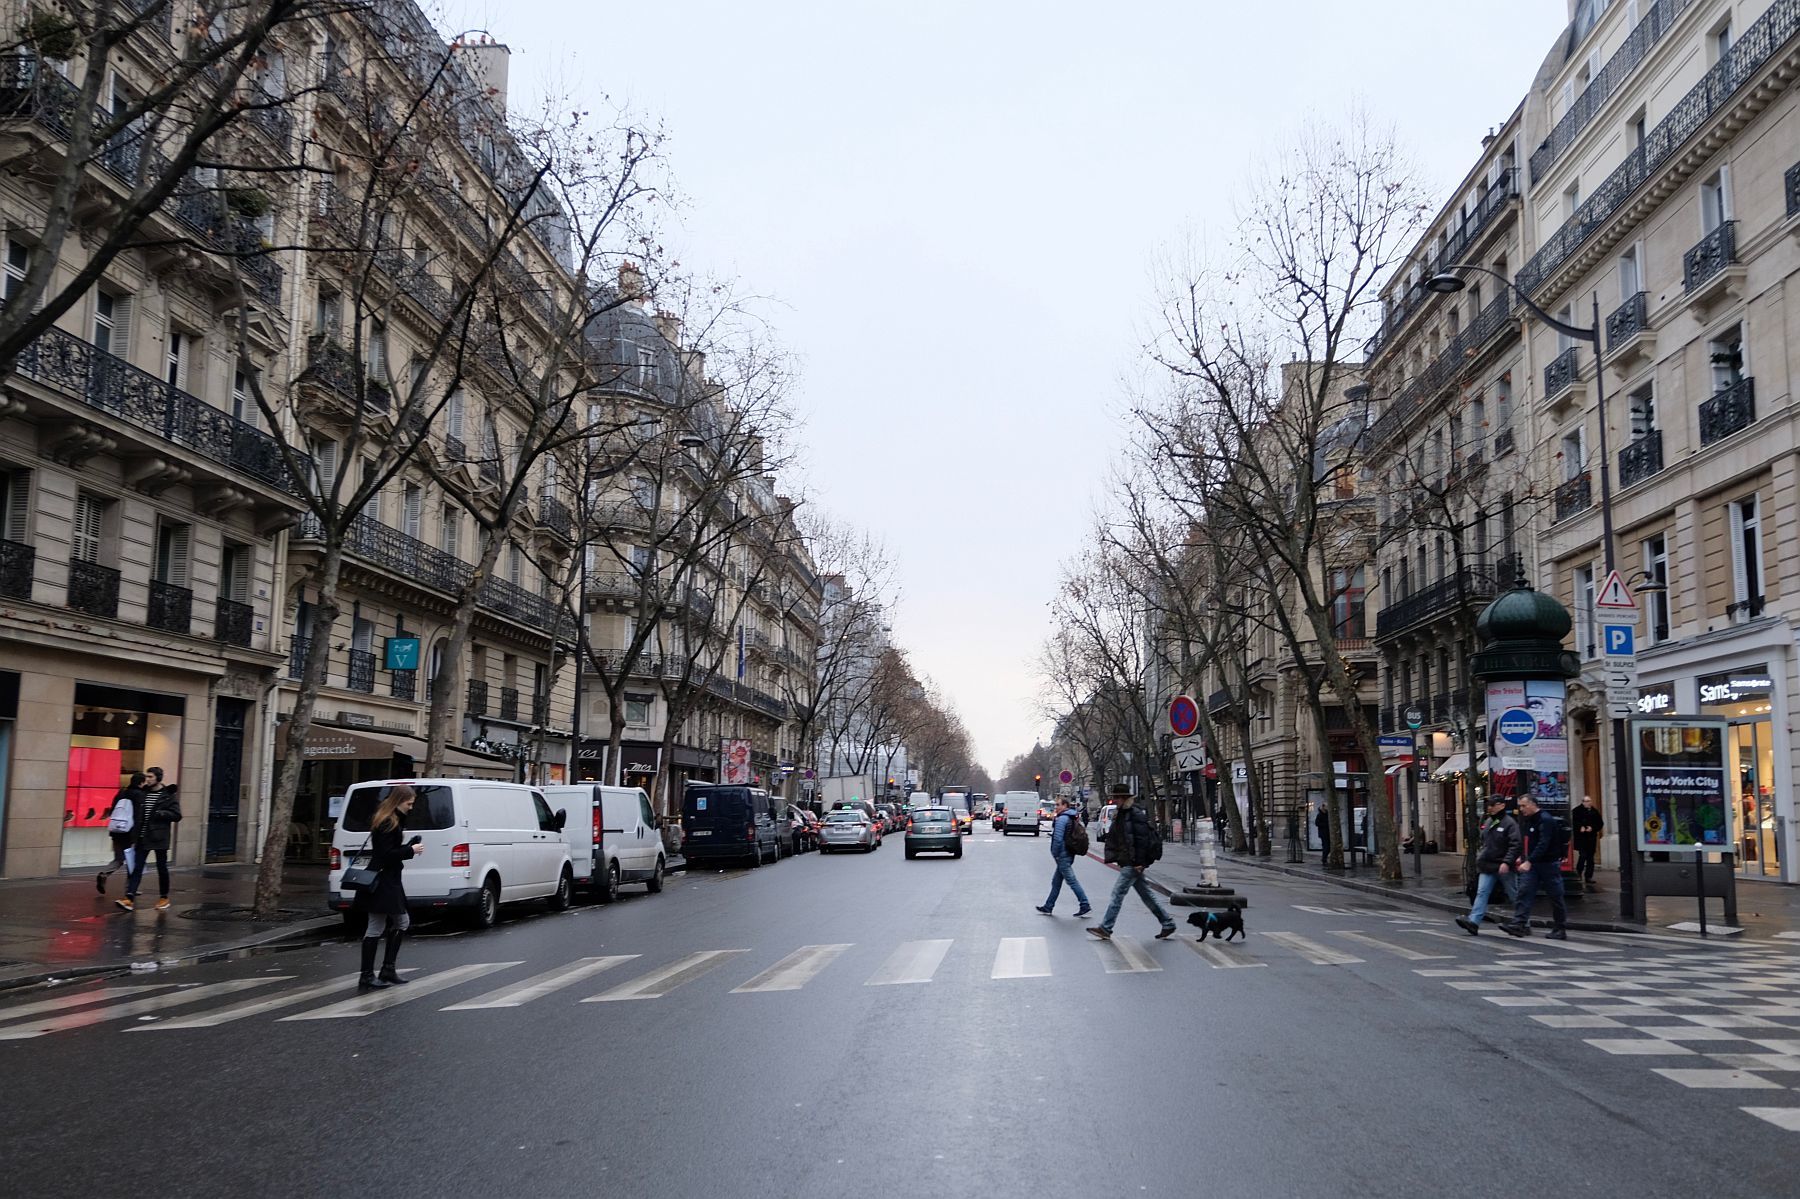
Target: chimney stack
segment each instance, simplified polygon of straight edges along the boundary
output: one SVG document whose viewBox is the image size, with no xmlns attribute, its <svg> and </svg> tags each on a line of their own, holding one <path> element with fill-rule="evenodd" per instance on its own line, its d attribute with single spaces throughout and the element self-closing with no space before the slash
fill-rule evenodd
<svg viewBox="0 0 1800 1199">
<path fill-rule="evenodd" d="M 628 303 L 637 303 L 645 299 L 645 288 L 644 277 L 636 264 L 629 261 L 621 261 L 618 270 L 618 287 L 621 298 Z"/>
<path fill-rule="evenodd" d="M 488 35 L 482 34 L 478 40 L 452 42 L 452 48 L 458 52 L 466 69 L 476 84 L 483 90 L 490 104 L 504 117 L 507 108 L 510 52 L 508 45 L 496 42 Z"/>
</svg>

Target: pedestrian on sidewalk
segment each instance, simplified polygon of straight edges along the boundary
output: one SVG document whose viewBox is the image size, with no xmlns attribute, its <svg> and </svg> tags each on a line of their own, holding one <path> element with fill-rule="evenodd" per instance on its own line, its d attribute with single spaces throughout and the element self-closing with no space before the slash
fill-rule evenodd
<svg viewBox="0 0 1800 1199">
<path fill-rule="evenodd" d="M 1330 823 L 1328 811 L 1322 800 L 1318 807 L 1314 820 L 1314 824 L 1321 843 L 1321 866 L 1328 866 L 1331 852 Z"/>
<path fill-rule="evenodd" d="M 130 876 L 131 864 L 127 859 L 136 838 L 136 831 L 144 809 L 146 774 L 134 771 L 126 785 L 116 795 L 109 813 L 109 834 L 113 851 L 112 863 L 96 875 L 96 890 L 101 895 L 105 895 L 110 875 L 123 867 Z"/>
<path fill-rule="evenodd" d="M 1055 869 L 1048 899 L 1037 910 L 1046 915 L 1051 915 L 1066 881 L 1080 905 L 1074 916 L 1081 918 L 1092 914 L 1089 900 L 1073 869 L 1074 850 L 1070 845 L 1070 830 L 1078 826 L 1080 813 L 1072 806 L 1072 801 L 1066 797 L 1058 797 L 1053 822 L 1050 847 Z M 1078 836 L 1085 850 L 1085 827 Z"/>
<path fill-rule="evenodd" d="M 172 842 L 172 826 L 182 820 L 177 788 L 164 785 L 162 768 L 150 767 L 144 791 L 144 797 L 132 849 L 134 860 L 127 878 L 125 898 L 114 902 L 125 911 L 133 910 L 149 855 L 155 854 L 159 887 L 159 898 L 155 906 L 158 911 L 169 909 L 170 879 L 168 860 Z"/>
<path fill-rule="evenodd" d="M 1516 900 L 1516 879 L 1510 864 L 1518 859 L 1521 847 L 1519 823 L 1506 811 L 1505 797 L 1489 795 L 1487 813 L 1481 829 L 1481 840 L 1476 861 L 1479 877 L 1473 905 L 1468 915 L 1456 918 L 1456 923 L 1472 935 L 1477 935 L 1496 885 L 1503 886 L 1509 903 Z"/>
<path fill-rule="evenodd" d="M 1584 879 L 1587 888 L 1592 889 L 1594 885 L 1595 858 L 1600 837 L 1605 827 L 1602 815 L 1591 796 L 1585 794 L 1571 815 L 1572 838 L 1577 857 L 1575 868 L 1576 874 Z"/>
<path fill-rule="evenodd" d="M 374 887 L 358 893 L 354 909 L 368 913 L 368 923 L 361 945 L 360 989 L 378 989 L 408 981 L 399 976 L 395 967 L 401 939 L 411 924 L 401 875 L 406 861 L 415 856 L 423 839 L 416 835 L 403 842 L 403 820 L 413 807 L 417 796 L 411 785 L 393 786 L 380 803 L 372 820 L 368 842 L 371 847 L 369 867 L 377 873 Z M 386 944 L 381 970 L 377 977 L 374 963 L 377 946 L 385 938 Z"/>
<path fill-rule="evenodd" d="M 1128 784 L 1114 784 L 1111 789 L 1112 802 L 1117 805 L 1117 812 L 1107 835 L 1105 861 L 1118 865 L 1118 875 L 1107 910 L 1100 925 L 1088 927 L 1088 932 L 1102 940 L 1109 940 L 1127 892 L 1133 889 L 1162 925 L 1155 939 L 1167 939 L 1175 933 L 1177 926 L 1146 881 L 1145 870 L 1161 857 L 1161 839 L 1144 809 L 1136 803 Z"/>
<path fill-rule="evenodd" d="M 1568 845 L 1566 825 L 1552 813 L 1543 811 L 1534 797 L 1527 795 L 1519 802 L 1521 851 L 1517 865 L 1518 885 L 1513 921 L 1501 925 L 1504 931 L 1515 937 L 1529 937 L 1529 919 L 1537 893 L 1541 889 L 1548 893 L 1552 902 L 1553 928 L 1547 935 L 1551 939 L 1566 940 L 1567 915 L 1561 868 Z"/>
</svg>

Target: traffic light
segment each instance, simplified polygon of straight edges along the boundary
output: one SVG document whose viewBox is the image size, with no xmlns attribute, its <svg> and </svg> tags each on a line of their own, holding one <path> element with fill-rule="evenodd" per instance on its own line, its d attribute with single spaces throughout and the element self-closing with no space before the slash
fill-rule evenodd
<svg viewBox="0 0 1800 1199">
<path fill-rule="evenodd" d="M 1043 775 L 1040 773 L 1034 775 L 1034 785 L 1041 787 Z"/>
</svg>

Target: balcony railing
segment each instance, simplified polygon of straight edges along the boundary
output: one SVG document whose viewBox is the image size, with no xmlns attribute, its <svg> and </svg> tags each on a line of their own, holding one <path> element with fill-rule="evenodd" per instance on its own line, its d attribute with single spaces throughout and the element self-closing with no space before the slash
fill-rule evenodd
<svg viewBox="0 0 1800 1199">
<path fill-rule="evenodd" d="M 1515 282 L 1526 294 L 1536 296 L 1548 279 L 1575 255 L 1582 245 L 1628 203 L 1639 187 L 1680 152 L 1690 138 L 1800 32 L 1800 0 L 1774 0 L 1765 11 L 1644 138 L 1545 243 L 1519 273 Z"/>
<path fill-rule="evenodd" d="M 573 539 L 573 520 L 569 508 L 553 496 L 544 496 L 540 498 L 539 513 L 539 525 L 565 541 Z"/>
<path fill-rule="evenodd" d="M 1785 172 L 1784 185 L 1787 216 L 1792 217 L 1800 214 L 1800 163 L 1796 163 Z"/>
<path fill-rule="evenodd" d="M 186 635 L 190 630 L 193 594 L 191 590 L 161 580 L 151 579 L 148 590 L 147 626 L 158 630 Z"/>
<path fill-rule="evenodd" d="M 1493 567 L 1480 566 L 1468 567 L 1382 608 L 1376 616 L 1376 641 L 1390 638 L 1418 625 L 1444 616 L 1462 613 L 1469 607 L 1488 602 L 1511 580 L 1500 581 L 1500 568 L 1497 564 Z"/>
<path fill-rule="evenodd" d="M 479 596 L 479 605 L 491 611 L 547 631 L 555 625 L 557 617 L 557 607 L 539 595 L 535 595 L 506 579 L 490 578 L 483 586 Z"/>
<path fill-rule="evenodd" d="M 1699 404 L 1700 441 L 1702 445 L 1709 445 L 1744 429 L 1755 421 L 1754 381 L 1746 376 Z"/>
<path fill-rule="evenodd" d="M 416 698 L 417 686 L 417 672 L 413 670 L 395 670 L 390 673 L 390 693 L 393 698 L 411 701 Z"/>
<path fill-rule="evenodd" d="M 1684 289 L 1691 292 L 1716 276 L 1736 260 L 1735 221 L 1724 221 L 1684 254 Z"/>
<path fill-rule="evenodd" d="M 1580 376 L 1579 347 L 1571 346 L 1546 365 L 1544 380 L 1546 399 L 1554 399 L 1573 386 Z"/>
<path fill-rule="evenodd" d="M 1555 162 L 1592 121 L 1608 100 L 1666 34 L 1678 16 L 1692 4 L 1694 0 L 1656 0 L 1627 36 L 1624 42 L 1593 77 L 1543 142 L 1531 155 L 1529 161 L 1533 185 L 1543 178 Z"/>
<path fill-rule="evenodd" d="M 468 683 L 466 713 L 469 717 L 477 717 L 486 716 L 488 709 L 488 684 L 484 681 L 472 680 Z"/>
<path fill-rule="evenodd" d="M 0 540 L 0 596 L 17 599 L 30 600 L 32 596 L 33 578 L 35 562 L 35 550 L 32 546 L 8 540 Z"/>
<path fill-rule="evenodd" d="M 531 698 L 531 722 L 535 725 L 542 726 L 548 723 L 549 705 L 547 696 L 540 694 L 534 694 Z"/>
<path fill-rule="evenodd" d="M 1567 481 L 1556 488 L 1554 494 L 1555 521 L 1562 521 L 1589 509 L 1592 505 L 1591 481 L 1590 474 L 1584 473 Z"/>
<path fill-rule="evenodd" d="M 348 689 L 368 693 L 373 693 L 377 660 L 374 652 L 352 649 L 348 651 L 348 661 L 346 683 Z"/>
<path fill-rule="evenodd" d="M 1650 430 L 1623 448 L 1619 455 L 1619 475 L 1621 487 L 1629 487 L 1660 472 L 1664 467 L 1662 437 L 1661 430 Z"/>
<path fill-rule="evenodd" d="M 1386 410 L 1370 430 L 1371 444 L 1379 445 L 1398 433 L 1448 385 L 1466 371 L 1471 359 L 1509 324 L 1512 311 L 1512 298 L 1509 291 L 1491 301 L 1477 317 L 1450 339 L 1441 354 L 1391 400 Z"/>
<path fill-rule="evenodd" d="M 628 600 L 635 599 L 641 594 L 640 580 L 623 571 L 615 570 L 591 571 L 587 573 L 585 586 L 586 594 L 589 599 L 607 598 Z"/>
<path fill-rule="evenodd" d="M 1494 439 L 1494 455 L 1496 459 L 1512 451 L 1515 446 L 1515 434 L 1511 428 L 1506 428 L 1495 434 Z"/>
<path fill-rule="evenodd" d="M 254 610 L 251 605 L 220 596 L 215 601 L 214 635 L 216 640 L 226 644 L 248 647 L 251 643 L 254 627 Z"/>
<path fill-rule="evenodd" d="M 1608 351 L 1615 351 L 1628 341 L 1647 330 L 1647 293 L 1640 291 L 1626 301 L 1607 318 L 1605 325 Z"/>
<path fill-rule="evenodd" d="M 117 616 L 120 571 L 81 559 L 70 559 L 68 566 L 68 583 L 67 606 L 74 610 L 95 616 L 111 618 Z"/>
<path fill-rule="evenodd" d="M 460 590 L 470 575 L 470 567 L 458 558 L 365 515 L 358 515 L 353 520 L 344 539 L 344 548 L 347 553 L 366 562 L 386 568 L 411 580 L 440 591 L 453 592 Z M 323 529 L 316 517 L 309 514 L 302 518 L 295 536 L 297 541 L 323 541 Z"/>
<path fill-rule="evenodd" d="M 74 396 L 88 406 L 169 441 L 195 451 L 213 461 L 287 492 L 293 489 L 275 438 L 97 347 L 62 330 L 51 327 L 24 349 L 17 360 L 16 372 L 43 385 Z"/>
<path fill-rule="evenodd" d="M 519 714 L 519 704 L 520 696 L 518 690 L 514 688 L 502 688 L 500 692 L 498 716 L 500 720 L 511 721 L 517 721 Z"/>
<path fill-rule="evenodd" d="M 1474 209 L 1455 227 L 1447 231 L 1445 241 L 1438 253 L 1423 264 L 1421 278 L 1428 279 L 1460 262 L 1469 248 L 1505 209 L 1509 201 L 1519 194 L 1517 168 L 1508 168 L 1484 190 Z M 1385 315 L 1381 329 L 1364 343 L 1364 359 L 1371 360 L 1424 304 L 1431 294 L 1420 286 L 1403 291 Z"/>
<path fill-rule="evenodd" d="M 303 677 L 306 662 L 310 649 L 310 637 L 295 636 L 291 639 L 288 672 L 289 678 L 298 680 Z"/>
<path fill-rule="evenodd" d="M 299 381 L 314 381 L 354 403 L 358 401 L 355 361 L 351 352 L 328 333 L 314 333 L 308 337 L 307 363 L 299 375 Z M 391 409 L 391 396 L 387 384 L 369 376 L 365 381 L 361 401 L 371 410 L 385 413 Z"/>
</svg>

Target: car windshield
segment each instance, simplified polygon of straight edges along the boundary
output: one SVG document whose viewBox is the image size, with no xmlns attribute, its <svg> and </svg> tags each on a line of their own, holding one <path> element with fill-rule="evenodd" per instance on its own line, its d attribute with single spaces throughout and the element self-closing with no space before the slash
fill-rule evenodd
<svg viewBox="0 0 1800 1199">
<path fill-rule="evenodd" d="M 949 821 L 953 815 L 949 809 L 916 809 L 913 815 L 914 821 Z"/>
<path fill-rule="evenodd" d="M 969 814 L 968 809 L 960 808 L 955 810 L 958 818 L 967 817 Z"/>
<path fill-rule="evenodd" d="M 827 818 L 829 823 L 846 824 L 863 823 L 866 819 L 863 814 L 850 810 L 839 810 L 831 813 Z"/>
</svg>

